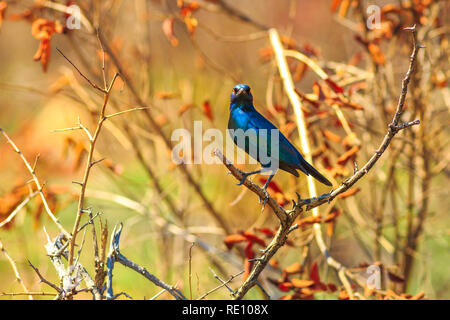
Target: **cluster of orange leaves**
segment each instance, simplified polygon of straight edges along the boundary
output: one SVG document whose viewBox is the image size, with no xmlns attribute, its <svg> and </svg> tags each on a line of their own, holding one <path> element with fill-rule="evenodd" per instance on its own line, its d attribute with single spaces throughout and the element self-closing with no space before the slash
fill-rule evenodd
<svg viewBox="0 0 450 320">
<path fill-rule="evenodd" d="M 26 184 L 22 183 L 14 187 L 0 198 L 0 223 L 9 217 L 9 216 L 19 204 L 25 200 L 29 195 L 36 191 L 36 189 L 33 183 Z M 58 195 L 69 193 L 70 189 L 64 186 L 52 186 L 44 189 L 43 192 L 49 206 L 52 212 L 57 212 L 67 204 L 63 204 L 56 199 Z M 33 227 L 37 228 L 44 209 L 44 205 L 40 197 L 36 196 L 34 200 L 35 206 L 27 211 L 33 216 Z M 9 229 L 13 226 L 16 216 L 11 221 L 4 225 L 4 229 Z"/>
<path fill-rule="evenodd" d="M 320 278 L 318 266 L 317 262 L 312 263 L 306 279 L 302 279 L 298 277 L 305 273 L 305 269 L 303 265 L 297 262 L 281 270 L 281 279 L 269 279 L 269 281 L 278 287 L 278 289 L 289 294 L 281 297 L 280 300 L 313 300 L 315 292 L 326 292 L 333 293 L 340 289 L 339 299 L 348 299 L 345 290 L 338 288 L 334 283 L 323 283 Z M 272 259 L 269 264 L 275 268 L 280 269 L 278 261 Z"/>
<path fill-rule="evenodd" d="M 46 72 L 50 58 L 51 49 L 50 42 L 52 37 L 54 33 L 62 33 L 63 29 L 62 25 L 57 20 L 56 22 L 41 18 L 38 18 L 33 22 L 32 27 L 32 36 L 40 41 L 39 47 L 33 58 L 36 61 L 40 61 L 44 72 Z"/>
<path fill-rule="evenodd" d="M 13 21 L 24 20 L 32 23 L 31 29 L 31 33 L 34 38 L 40 41 L 39 46 L 32 59 L 41 63 L 43 71 L 46 72 L 49 64 L 51 51 L 51 39 L 55 33 L 65 33 L 68 31 L 59 20 L 55 20 L 55 21 L 47 19 L 41 17 L 42 4 L 36 1 L 36 3 L 19 13 L 13 13 L 8 16 L 7 19 Z M 6 11 L 8 7 L 8 3 L 5 1 L 0 1 L 0 28 L 1 28 L 3 21 L 6 20 Z M 66 5 L 71 5 L 73 1 L 67 1 Z M 65 19 L 71 16 L 66 14 Z"/>
<path fill-rule="evenodd" d="M 358 35 L 354 38 L 363 45 L 370 54 L 375 65 L 385 65 L 385 56 L 380 46 L 382 40 L 392 38 L 393 34 L 399 30 L 402 26 L 407 26 L 415 24 L 426 24 L 428 20 L 426 11 L 436 0 L 413 0 L 411 1 L 402 1 L 396 4 L 392 3 L 385 4 L 380 10 L 380 27 L 371 30 L 367 27 L 367 39 L 363 38 Z M 337 12 L 339 17 L 344 18 L 348 15 L 350 11 L 357 11 L 360 4 L 360 0 L 333 0 L 331 4 L 331 12 Z"/>
<path fill-rule="evenodd" d="M 255 254 L 253 246 L 256 244 L 264 248 L 266 247 L 265 240 L 259 236 L 255 233 L 250 231 L 242 231 L 236 234 L 229 235 L 223 240 L 226 246 L 230 251 L 237 243 L 244 243 L 246 244 L 244 249 L 245 259 L 244 267 L 245 271 L 243 275 L 244 281 L 249 275 L 255 261 L 248 261 L 255 258 Z M 268 228 L 261 228 L 256 230 L 257 232 L 269 238 L 274 238 L 275 232 Z M 293 246 L 292 241 L 288 240 L 286 245 Z"/>
<path fill-rule="evenodd" d="M 249 261 L 255 258 L 254 244 L 264 248 L 266 247 L 266 243 L 263 237 L 270 240 L 274 238 L 275 234 L 275 231 L 269 228 L 255 228 L 255 232 L 249 231 L 241 231 L 237 233 L 226 236 L 224 240 L 226 246 L 230 251 L 237 243 L 245 243 L 244 252 L 245 258 L 244 267 L 245 271 L 243 275 L 244 280 L 248 277 L 255 261 Z M 311 216 L 298 219 L 296 222 L 299 228 L 302 229 L 315 223 L 323 223 L 327 224 L 329 230 L 333 230 L 333 226 L 336 220 L 341 215 L 341 210 L 334 208 L 324 217 L 319 216 L 315 217 Z M 279 190 L 276 192 L 282 193 L 278 186 L 269 184 L 268 188 L 272 188 L 272 190 Z M 285 243 L 289 246 L 295 246 L 294 242 L 288 239 Z"/>
<path fill-rule="evenodd" d="M 78 170 L 81 166 L 84 158 L 88 153 L 88 149 L 85 143 L 80 139 L 75 139 L 69 136 L 65 138 L 61 156 L 62 160 L 69 160 L 71 163 L 71 170 L 74 171 Z M 108 169 L 115 174 L 119 175 L 123 173 L 123 166 L 115 163 L 109 159 L 105 159 L 99 164 L 104 166 Z"/>
<path fill-rule="evenodd" d="M 310 300 L 315 299 L 315 294 L 319 292 L 333 293 L 338 292 L 338 300 L 349 300 L 350 298 L 347 291 L 341 286 L 337 286 L 332 283 L 324 283 L 321 279 L 317 262 L 313 262 L 307 274 L 305 272 L 307 268 L 298 261 L 285 268 L 281 269 L 279 263 L 276 259 L 272 259 L 268 262 L 272 267 L 281 271 L 281 277 L 277 279 L 268 278 L 270 282 L 278 287 L 279 291 L 290 293 L 280 298 L 282 300 Z M 365 285 L 363 294 L 365 299 L 372 297 L 379 300 L 419 300 L 424 298 L 424 292 L 420 292 L 414 295 L 403 293 L 397 293 L 390 289 L 383 291 L 378 291 Z M 369 265 L 366 263 L 362 263 L 355 269 L 364 272 Z M 351 291 L 357 289 L 357 285 L 353 283 L 350 287 Z M 399 279 L 392 280 L 391 275 L 388 273 L 390 281 L 399 282 Z M 374 263 L 380 266 L 381 268 L 381 263 Z"/>
<path fill-rule="evenodd" d="M 177 7 L 178 5 L 180 15 L 183 20 L 189 34 L 193 36 L 198 25 L 198 21 L 193 15 L 201 6 L 199 2 L 194 1 L 186 3 L 182 0 L 177 0 Z M 180 43 L 174 32 L 174 25 L 175 17 L 169 17 L 164 20 L 162 24 L 162 28 L 163 32 L 171 44 L 172 46 L 176 46 Z"/>
</svg>

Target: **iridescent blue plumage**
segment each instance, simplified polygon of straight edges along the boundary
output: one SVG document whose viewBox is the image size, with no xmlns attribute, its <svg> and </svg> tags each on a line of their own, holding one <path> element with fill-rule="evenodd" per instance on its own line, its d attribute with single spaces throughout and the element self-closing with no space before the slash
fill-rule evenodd
<svg viewBox="0 0 450 320">
<path fill-rule="evenodd" d="M 292 174 L 298 177 L 299 175 L 296 170 L 300 170 L 307 175 L 311 174 L 315 178 L 326 185 L 331 186 L 330 182 L 305 160 L 299 152 L 279 130 L 269 121 L 256 110 L 253 105 L 253 99 L 249 85 L 239 84 L 234 87 L 231 95 L 230 110 L 230 116 L 228 124 L 228 128 L 233 130 L 242 129 L 243 131 L 250 130 L 254 130 L 258 133 L 262 129 L 266 129 L 268 133 L 272 129 L 278 130 L 278 142 L 279 149 L 278 156 L 279 168 Z M 235 137 L 233 137 L 234 142 L 262 164 L 263 170 L 269 165 L 261 163 L 260 159 L 249 152 L 252 145 L 258 149 L 263 143 L 269 152 L 271 144 L 270 133 L 267 135 L 258 135 L 256 139 L 245 139 L 245 146 L 238 144 Z M 260 170 L 252 172 L 245 173 L 240 183 L 241 185 L 249 175 L 262 172 Z M 265 189 L 275 173 L 273 171 L 263 188 Z"/>
</svg>

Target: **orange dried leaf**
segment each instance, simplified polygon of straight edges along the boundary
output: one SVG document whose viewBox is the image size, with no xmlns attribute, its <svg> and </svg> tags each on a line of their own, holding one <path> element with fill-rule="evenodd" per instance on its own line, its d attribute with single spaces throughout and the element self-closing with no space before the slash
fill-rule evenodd
<svg viewBox="0 0 450 320">
<path fill-rule="evenodd" d="M 247 239 L 246 237 L 240 234 L 234 234 L 227 236 L 224 240 L 224 242 L 228 249 L 231 249 L 235 243 L 245 242 Z"/>
<path fill-rule="evenodd" d="M 290 282 L 283 282 L 279 284 L 278 287 L 280 290 L 286 292 L 292 289 L 295 286 Z"/>
<path fill-rule="evenodd" d="M 344 18 L 347 14 L 348 9 L 350 5 L 350 0 L 343 0 L 339 10 L 338 14 L 340 18 Z"/>
<path fill-rule="evenodd" d="M 202 108 L 203 112 L 209 120 L 213 121 L 214 119 L 212 112 L 212 110 L 210 102 L 207 100 L 203 102 Z"/>
<path fill-rule="evenodd" d="M 268 264 L 274 268 L 278 268 L 279 267 L 279 263 L 278 260 L 271 258 L 273 259 L 270 259 L 268 263 L 270 263 Z"/>
<path fill-rule="evenodd" d="M 371 42 L 371 43 L 368 44 L 368 49 L 371 55 L 374 62 L 378 65 L 385 65 L 385 58 L 384 54 L 381 50 L 379 46 L 376 44 Z"/>
<path fill-rule="evenodd" d="M 333 0 L 331 4 L 330 9 L 333 12 L 335 12 L 338 8 L 342 0 Z"/>
<path fill-rule="evenodd" d="M 302 264 L 298 262 L 295 263 L 283 269 L 283 271 L 287 274 L 293 274 L 300 273 L 302 268 Z"/>
<path fill-rule="evenodd" d="M 297 288 L 306 288 L 312 286 L 315 282 L 311 280 L 308 280 L 298 279 L 295 278 L 291 280 L 291 283 Z"/>
<path fill-rule="evenodd" d="M 337 159 L 337 163 L 341 165 L 345 165 L 350 159 L 355 159 L 356 155 L 360 148 L 358 147 L 360 146 L 353 146 L 352 148 L 343 154 Z"/>
<path fill-rule="evenodd" d="M 340 143 L 339 142 L 341 141 L 341 137 L 340 137 L 332 132 L 326 129 L 324 129 L 323 132 L 324 136 L 328 139 L 334 142 Z"/>
<path fill-rule="evenodd" d="M 350 188 L 350 189 L 344 192 L 339 195 L 338 194 L 338 198 L 343 199 L 351 196 L 359 192 L 361 190 L 358 188 Z"/>
<path fill-rule="evenodd" d="M 265 244 L 264 240 L 260 238 L 256 235 L 253 233 L 249 231 L 244 231 L 243 234 L 247 241 L 254 242 L 260 244 L 261 246 L 265 246 Z"/>
<path fill-rule="evenodd" d="M 335 209 L 333 209 L 323 220 L 324 223 L 328 223 L 332 222 L 341 214 L 341 210 Z"/>
<path fill-rule="evenodd" d="M 158 115 L 155 119 L 155 120 L 160 127 L 161 127 L 168 123 L 169 120 L 168 119 L 167 115 L 163 114 Z"/>
<path fill-rule="evenodd" d="M 338 93 L 342 93 L 344 92 L 343 88 L 338 85 L 333 81 L 329 78 L 325 79 L 325 81 L 331 88 L 334 92 Z"/>
<path fill-rule="evenodd" d="M 46 72 L 50 58 L 51 49 L 50 44 L 51 37 L 55 33 L 62 33 L 63 29 L 57 20 L 57 23 L 41 18 L 34 20 L 32 27 L 32 36 L 41 41 L 38 49 L 33 58 L 36 61 L 40 61 L 44 72 Z"/>
<path fill-rule="evenodd" d="M 5 15 L 7 7 L 8 7 L 8 4 L 4 1 L 0 1 L 0 28 L 1 28 Z"/>
<path fill-rule="evenodd" d="M 200 4 L 198 2 L 194 1 L 187 4 L 184 3 L 184 1 L 181 5 L 179 4 L 181 8 L 180 12 L 183 17 L 189 16 L 190 15 L 194 12 L 200 8 Z"/>
<path fill-rule="evenodd" d="M 198 24 L 198 22 L 196 18 L 188 16 L 187 15 L 184 19 L 185 24 L 190 35 L 193 36 Z"/>
<path fill-rule="evenodd" d="M 255 230 L 264 234 L 269 237 L 273 237 L 275 235 L 274 231 L 270 230 L 272 229 L 266 228 L 256 228 Z"/>
<path fill-rule="evenodd" d="M 185 104 L 181 106 L 178 110 L 178 115 L 181 115 L 188 110 L 194 106 L 191 104 Z"/>
<path fill-rule="evenodd" d="M 316 223 L 320 223 L 321 221 L 321 217 L 320 217 L 311 216 L 300 219 L 297 223 L 299 227 L 302 227 Z"/>
<path fill-rule="evenodd" d="M 311 267 L 310 273 L 309 275 L 310 279 L 314 281 L 315 284 L 320 284 L 320 278 L 319 273 L 318 266 L 317 262 L 314 262 Z"/>
<path fill-rule="evenodd" d="M 345 290 L 341 290 L 339 294 L 339 295 L 338 299 L 341 300 L 349 300 L 350 298 L 348 294 Z"/>
</svg>

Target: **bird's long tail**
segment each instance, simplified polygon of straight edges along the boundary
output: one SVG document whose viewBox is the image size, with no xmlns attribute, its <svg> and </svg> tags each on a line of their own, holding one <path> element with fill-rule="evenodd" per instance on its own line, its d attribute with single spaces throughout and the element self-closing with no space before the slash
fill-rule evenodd
<svg viewBox="0 0 450 320">
<path fill-rule="evenodd" d="M 311 165 L 305 160 L 303 159 L 301 159 L 301 167 L 303 168 L 300 168 L 304 173 L 309 175 L 309 174 L 322 183 L 328 186 L 332 186 L 332 183 L 327 179 L 320 173 Z"/>
</svg>

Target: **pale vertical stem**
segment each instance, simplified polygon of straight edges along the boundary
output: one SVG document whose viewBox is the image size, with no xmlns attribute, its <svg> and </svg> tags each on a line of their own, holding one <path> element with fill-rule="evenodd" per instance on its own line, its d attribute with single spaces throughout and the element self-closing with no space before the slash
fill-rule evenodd
<svg viewBox="0 0 450 320">
<path fill-rule="evenodd" d="M 302 148 L 303 154 L 306 160 L 312 165 L 313 165 L 309 142 L 307 138 L 307 131 L 305 118 L 302 109 L 302 103 L 295 91 L 295 87 L 289 70 L 280 38 L 278 32 L 273 28 L 269 30 L 269 35 L 272 47 L 273 48 L 280 75 L 283 81 L 284 88 L 296 115 L 296 120 Z M 313 227 L 316 241 L 319 248 L 324 255 L 328 264 L 336 269 L 338 272 L 339 277 L 351 299 L 353 299 L 353 295 L 350 284 L 345 275 L 345 268 L 330 256 L 322 235 L 320 224 L 316 223 Z M 317 197 L 317 192 L 313 178 L 310 174 L 307 178 L 309 193 L 309 197 Z M 320 215 L 318 207 L 312 208 L 312 214 L 316 217 Z"/>
<path fill-rule="evenodd" d="M 16 279 L 20 284 L 26 293 L 30 293 L 29 292 L 19 273 L 18 269 L 15 262 L 14 261 L 8 253 L 5 248 L 3 244 L 0 239 L 0 252 L 4 252 L 3 253 L 9 262 L 15 274 L 16 278 Z M 29 295 L 29 299 L 32 300 L 34 300 L 33 299 L 32 295 Z"/>
</svg>

